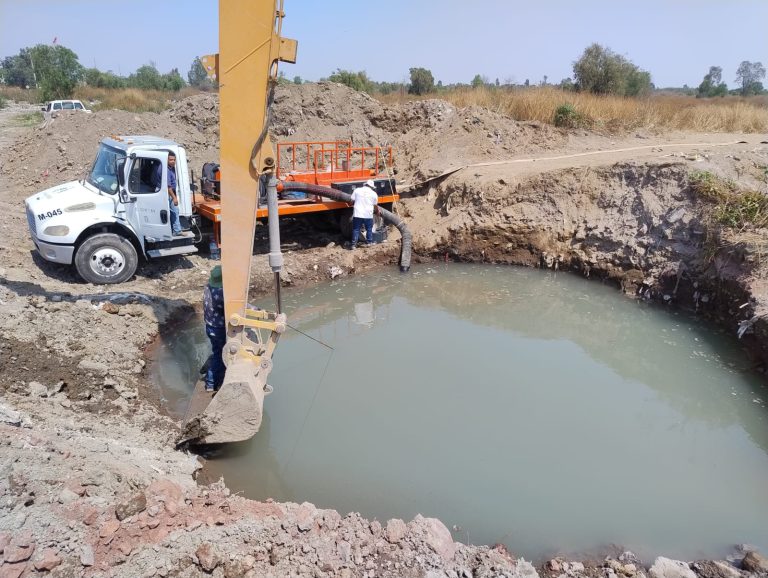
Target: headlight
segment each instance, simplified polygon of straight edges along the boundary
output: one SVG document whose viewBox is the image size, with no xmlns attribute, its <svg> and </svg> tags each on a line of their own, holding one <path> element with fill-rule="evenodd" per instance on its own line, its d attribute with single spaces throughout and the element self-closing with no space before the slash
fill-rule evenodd
<svg viewBox="0 0 768 578">
<path fill-rule="evenodd" d="M 65 225 L 57 225 L 53 226 L 46 227 L 43 231 L 43 235 L 56 236 L 65 236 L 69 234 L 69 227 Z"/>
<path fill-rule="evenodd" d="M 87 202 L 85 203 L 77 204 L 64 208 L 64 212 L 71 212 L 86 211 L 91 210 L 95 208 L 95 204 L 91 202 Z"/>
</svg>

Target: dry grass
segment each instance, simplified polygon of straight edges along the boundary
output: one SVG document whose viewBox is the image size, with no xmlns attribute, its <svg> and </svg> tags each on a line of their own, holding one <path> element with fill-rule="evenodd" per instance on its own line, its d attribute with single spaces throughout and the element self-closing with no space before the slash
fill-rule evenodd
<svg viewBox="0 0 768 578">
<path fill-rule="evenodd" d="M 117 109 L 140 113 L 145 112 L 159 112 L 168 108 L 174 102 L 200 92 L 196 89 L 188 87 L 177 92 L 131 89 L 108 89 L 80 86 L 75 89 L 73 98 L 81 100 L 94 110 Z M 39 91 L 35 89 L 23 89 L 16 87 L 0 86 L 0 98 L 21 102 L 40 103 Z"/>
<path fill-rule="evenodd" d="M 12 100 L 17 102 L 40 103 L 39 91 L 35 89 L 23 89 L 18 87 L 8 86 L 0 86 L 0 96 L 7 100 Z"/>
<path fill-rule="evenodd" d="M 146 112 L 160 112 L 168 108 L 174 102 L 198 93 L 197 89 L 187 88 L 177 92 L 171 92 L 152 90 L 126 89 L 106 89 L 83 86 L 76 89 L 74 97 L 89 103 L 93 103 L 93 110 L 116 109 L 139 113 Z"/>
<path fill-rule="evenodd" d="M 459 107 L 480 106 L 522 121 L 536 121 L 553 124 L 557 108 L 569 103 L 579 116 L 581 125 L 600 132 L 618 133 L 642 128 L 656 131 L 685 130 L 704 132 L 768 132 L 768 100 L 765 96 L 749 98 L 730 97 L 715 99 L 697 99 L 693 97 L 670 95 L 658 95 L 645 98 L 629 98 L 566 92 L 553 87 L 538 87 L 526 89 L 468 88 L 450 90 L 427 96 L 441 98 Z M 392 103 L 418 98 L 413 96 L 391 94 L 378 97 L 384 102 Z"/>
</svg>

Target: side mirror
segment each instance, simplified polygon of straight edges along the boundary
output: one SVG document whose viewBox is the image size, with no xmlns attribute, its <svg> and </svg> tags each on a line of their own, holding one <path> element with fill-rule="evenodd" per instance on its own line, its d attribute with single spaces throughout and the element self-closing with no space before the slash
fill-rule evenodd
<svg viewBox="0 0 768 578">
<path fill-rule="evenodd" d="M 116 174 L 119 187 L 123 189 L 125 185 L 125 178 L 124 171 L 126 162 L 126 158 L 117 158 L 115 163 L 116 165 Z"/>
<path fill-rule="evenodd" d="M 136 202 L 136 198 L 131 196 L 125 189 L 125 173 L 124 173 L 126 162 L 126 158 L 118 158 L 115 162 L 116 175 L 118 186 L 118 199 L 124 204 L 128 204 Z"/>
</svg>

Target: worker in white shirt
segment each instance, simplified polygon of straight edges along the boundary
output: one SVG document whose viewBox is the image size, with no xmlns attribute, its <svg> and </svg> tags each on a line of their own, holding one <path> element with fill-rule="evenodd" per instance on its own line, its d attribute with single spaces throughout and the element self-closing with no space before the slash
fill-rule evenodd
<svg viewBox="0 0 768 578">
<path fill-rule="evenodd" d="M 378 210 L 377 206 L 378 202 L 378 198 L 373 180 L 368 180 L 365 184 L 359 187 L 355 188 L 350 197 L 354 203 L 353 214 L 353 230 L 352 235 L 351 248 L 355 250 L 359 236 L 361 227 L 364 225 L 366 229 L 366 241 L 369 246 L 373 244 L 373 221 L 374 209 Z"/>
</svg>

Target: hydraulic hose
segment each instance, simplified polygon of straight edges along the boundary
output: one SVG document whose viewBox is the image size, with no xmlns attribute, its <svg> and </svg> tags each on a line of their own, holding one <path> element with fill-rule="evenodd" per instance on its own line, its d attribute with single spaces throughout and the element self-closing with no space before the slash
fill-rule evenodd
<svg viewBox="0 0 768 578">
<path fill-rule="evenodd" d="M 412 236 L 405 223 L 401 218 L 390 211 L 378 206 L 378 210 L 384 221 L 395 226 L 400 231 L 401 235 L 400 272 L 406 272 L 410 269 L 412 242 Z M 278 186 L 278 190 L 283 191 L 296 191 L 319 195 L 336 201 L 352 203 L 351 195 L 330 187 L 301 182 L 287 181 L 281 181 Z"/>
</svg>

